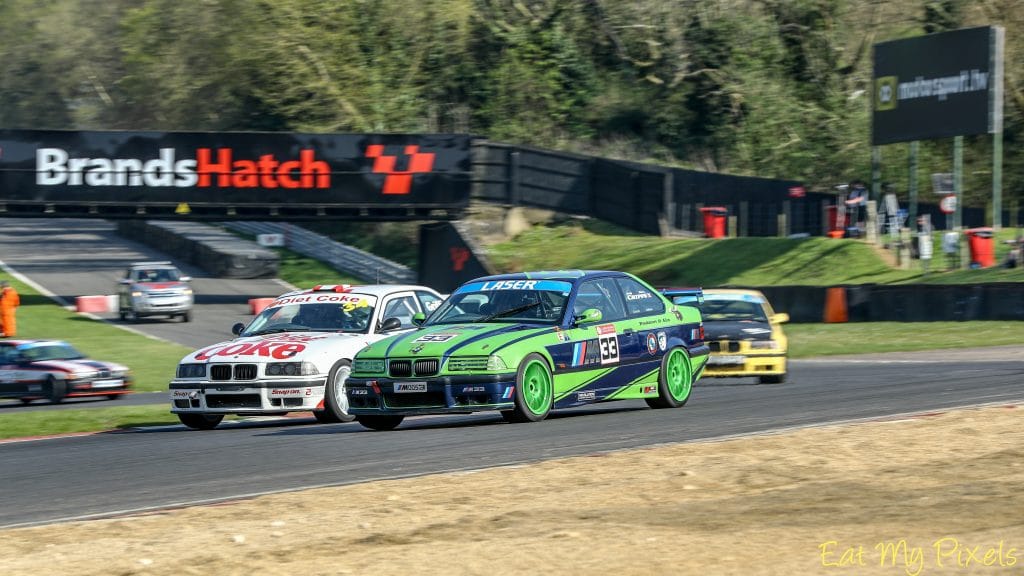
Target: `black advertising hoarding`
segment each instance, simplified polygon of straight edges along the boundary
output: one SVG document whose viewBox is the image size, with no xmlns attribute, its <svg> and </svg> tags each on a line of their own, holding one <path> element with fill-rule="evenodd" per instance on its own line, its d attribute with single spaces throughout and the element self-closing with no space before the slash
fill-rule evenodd
<svg viewBox="0 0 1024 576">
<path fill-rule="evenodd" d="M 470 200 L 470 135 L 343 134 L 61 131 L 0 130 L 0 212 L 9 215 L 96 215 L 106 217 L 156 217 L 300 219 L 328 218 L 444 219 L 457 218 Z"/>
<path fill-rule="evenodd" d="M 452 223 L 444 222 L 420 225 L 419 246 L 418 283 L 429 286 L 443 293 L 449 293 L 464 283 L 475 278 L 492 274 L 486 263 L 477 257 L 477 253 L 466 239 Z"/>
<path fill-rule="evenodd" d="M 876 44 L 874 50 L 872 145 L 967 135 L 1000 132 L 1002 128 L 1003 73 L 1003 28 L 991 26 L 965 29 Z"/>
</svg>

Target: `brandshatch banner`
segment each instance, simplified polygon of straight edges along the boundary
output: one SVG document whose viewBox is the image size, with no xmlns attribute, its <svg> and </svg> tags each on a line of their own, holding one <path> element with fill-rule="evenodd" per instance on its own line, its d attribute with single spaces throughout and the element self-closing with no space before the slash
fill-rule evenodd
<svg viewBox="0 0 1024 576">
<path fill-rule="evenodd" d="M 388 216 L 423 217 L 431 213 L 442 219 L 455 216 L 468 205 L 471 183 L 470 135 L 429 134 L 327 134 L 212 132 L 132 132 L 0 130 L 0 202 L 8 212 L 73 215 L 76 211 L 107 216 L 158 216 L 170 214 L 219 217 Z"/>
</svg>

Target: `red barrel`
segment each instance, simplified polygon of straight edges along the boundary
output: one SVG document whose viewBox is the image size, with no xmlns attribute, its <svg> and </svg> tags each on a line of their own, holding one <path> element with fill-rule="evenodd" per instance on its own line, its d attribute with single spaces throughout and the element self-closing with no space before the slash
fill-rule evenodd
<svg viewBox="0 0 1024 576">
<path fill-rule="evenodd" d="M 992 228 L 985 227 L 983 228 L 974 228 L 965 230 L 965 234 L 968 238 L 971 260 L 971 264 L 983 268 L 995 266 L 994 239 L 994 233 Z"/>
<path fill-rule="evenodd" d="M 727 208 L 719 206 L 713 206 L 711 207 L 703 207 L 700 209 L 703 215 L 704 228 L 706 237 L 711 238 L 722 238 L 726 236 L 726 220 L 728 212 Z"/>
</svg>

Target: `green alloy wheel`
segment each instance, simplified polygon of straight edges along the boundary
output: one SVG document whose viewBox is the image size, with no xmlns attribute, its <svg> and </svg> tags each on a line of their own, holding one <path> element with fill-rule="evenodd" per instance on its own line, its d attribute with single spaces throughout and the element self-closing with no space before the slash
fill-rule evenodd
<svg viewBox="0 0 1024 576">
<path fill-rule="evenodd" d="M 690 395 L 692 383 L 691 371 L 689 359 L 683 348 L 675 347 L 665 355 L 659 376 L 658 397 L 646 399 L 648 405 L 654 408 L 673 408 L 685 405 Z"/>
</svg>

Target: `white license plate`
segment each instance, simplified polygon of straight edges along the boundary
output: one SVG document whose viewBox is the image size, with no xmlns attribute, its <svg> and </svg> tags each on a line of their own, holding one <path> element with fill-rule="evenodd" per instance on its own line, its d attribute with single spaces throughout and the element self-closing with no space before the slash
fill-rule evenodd
<svg viewBox="0 0 1024 576">
<path fill-rule="evenodd" d="M 709 356 L 708 363 L 710 365 L 742 365 L 746 358 L 742 356 L 726 355 L 728 356 L 713 356 Z"/>
<path fill-rule="evenodd" d="M 394 393 L 406 393 L 427 392 L 427 382 L 402 382 L 400 383 L 394 383 Z"/>
<path fill-rule="evenodd" d="M 123 386 L 123 380 L 117 379 L 113 380 L 101 380 L 93 382 L 91 387 L 95 389 L 96 388 L 108 388 L 119 387 Z"/>
</svg>

